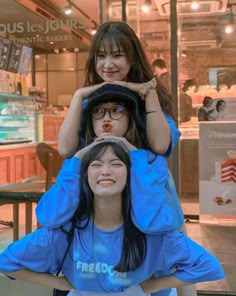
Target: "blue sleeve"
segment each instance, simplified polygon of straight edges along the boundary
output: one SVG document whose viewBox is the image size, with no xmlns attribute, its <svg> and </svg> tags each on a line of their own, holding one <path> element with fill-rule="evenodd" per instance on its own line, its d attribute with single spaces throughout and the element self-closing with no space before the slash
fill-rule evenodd
<svg viewBox="0 0 236 296">
<path fill-rule="evenodd" d="M 167 150 L 163 155 L 165 157 L 169 157 L 172 151 L 176 145 L 180 138 L 181 134 L 179 130 L 176 126 L 175 122 L 167 113 L 163 111 L 163 115 L 164 114 L 170 129 L 171 141 L 171 142 Z"/>
<path fill-rule="evenodd" d="M 163 248 L 163 268 L 173 270 L 173 276 L 177 278 L 178 280 L 186 282 L 193 283 L 223 279 L 225 276 L 224 272 L 218 259 L 205 249 L 201 246 L 183 234 L 179 233 L 177 231 L 166 234 L 165 241 Z"/>
<path fill-rule="evenodd" d="M 58 175 L 56 183 L 46 192 L 42 196 L 36 208 L 36 216 L 39 223 L 44 226 L 51 228 L 55 228 L 60 226 L 64 224 L 70 220 L 73 216 L 77 208 L 79 203 L 80 185 L 80 175 L 81 159 L 74 157 L 65 160 L 61 169 Z"/>
<path fill-rule="evenodd" d="M 166 183 L 168 175 L 167 160 L 162 156 L 156 156 L 153 162 L 149 164 L 148 161 L 147 152 L 140 149 L 138 150 L 134 150 L 130 152 L 131 162 L 131 210 L 132 220 L 135 226 L 143 232 L 148 233 L 161 233 L 176 229 L 176 209 L 168 204 L 166 201 Z"/>
<path fill-rule="evenodd" d="M 55 232 L 46 228 L 42 227 L 34 232 L 27 235 L 23 238 L 13 243 L 6 248 L 0 255 L 0 272 L 12 272 L 24 269 L 27 269 L 38 272 L 45 272 L 53 274 L 56 274 L 62 259 L 62 255 L 66 246 L 63 246 L 64 240 L 66 243 L 66 237 L 61 241 L 60 246 L 57 251 L 58 243 L 51 244 L 51 242 L 58 231 Z M 61 254 L 60 256 L 59 249 L 61 247 Z"/>
</svg>

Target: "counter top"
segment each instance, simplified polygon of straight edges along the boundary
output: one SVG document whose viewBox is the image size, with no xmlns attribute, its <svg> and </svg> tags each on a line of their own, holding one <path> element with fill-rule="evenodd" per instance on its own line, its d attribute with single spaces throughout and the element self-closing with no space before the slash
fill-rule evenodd
<svg viewBox="0 0 236 296">
<path fill-rule="evenodd" d="M 24 143 L 14 144 L 4 145 L 0 145 L 0 150 L 13 149 L 28 147 L 34 147 L 39 143 L 41 142 L 30 142 L 28 143 Z M 50 145 L 57 144 L 57 141 L 45 141 L 46 144 Z"/>
</svg>

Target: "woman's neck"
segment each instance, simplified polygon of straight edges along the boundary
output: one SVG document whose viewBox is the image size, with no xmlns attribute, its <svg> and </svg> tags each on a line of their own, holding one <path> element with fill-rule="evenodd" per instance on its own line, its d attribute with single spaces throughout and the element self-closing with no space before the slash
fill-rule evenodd
<svg viewBox="0 0 236 296">
<path fill-rule="evenodd" d="M 116 196 L 112 196 L 108 198 L 98 197 L 94 196 L 94 207 L 95 211 L 94 216 L 94 224 L 99 228 L 105 230 L 109 230 L 113 229 L 117 227 L 123 223 L 123 219 L 121 207 L 121 197 Z"/>
</svg>

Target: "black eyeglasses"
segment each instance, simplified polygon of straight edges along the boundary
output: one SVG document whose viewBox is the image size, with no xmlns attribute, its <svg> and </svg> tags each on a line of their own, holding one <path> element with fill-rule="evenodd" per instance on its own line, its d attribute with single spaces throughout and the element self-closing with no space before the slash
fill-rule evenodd
<svg viewBox="0 0 236 296">
<path fill-rule="evenodd" d="M 120 105 L 117 105 L 110 108 L 104 108 L 100 106 L 97 106 L 92 109 L 91 112 L 93 119 L 94 119 L 98 120 L 103 118 L 105 116 L 106 112 L 108 112 L 111 119 L 117 120 L 123 117 L 123 116 L 127 111 L 124 107 Z"/>
</svg>

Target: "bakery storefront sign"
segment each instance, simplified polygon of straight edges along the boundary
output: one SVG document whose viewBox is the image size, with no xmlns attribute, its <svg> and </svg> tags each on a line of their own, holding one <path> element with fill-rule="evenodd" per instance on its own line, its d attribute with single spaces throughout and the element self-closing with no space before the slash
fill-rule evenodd
<svg viewBox="0 0 236 296">
<path fill-rule="evenodd" d="M 199 124 L 199 180 L 200 208 L 200 215 L 211 215 L 219 217 L 222 216 L 227 217 L 227 216 L 236 218 L 236 121 L 230 122 L 203 122 Z"/>
<path fill-rule="evenodd" d="M 3 35 L 15 36 L 10 38 L 14 43 L 20 44 L 24 44 L 29 42 L 33 43 L 62 41 L 71 40 L 72 38 L 71 34 L 70 34 L 72 30 L 83 30 L 86 28 L 85 19 L 76 19 L 72 18 L 64 21 L 60 20 L 52 20 L 39 23 L 31 23 L 30 21 L 24 22 L 18 22 L 0 23 L 0 35 L 5 36 Z M 64 34 L 61 33 L 64 32 Z"/>
</svg>

